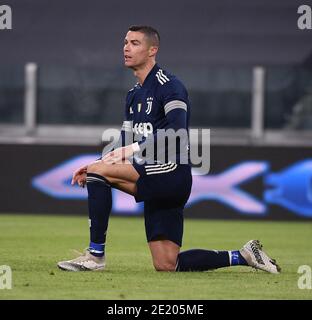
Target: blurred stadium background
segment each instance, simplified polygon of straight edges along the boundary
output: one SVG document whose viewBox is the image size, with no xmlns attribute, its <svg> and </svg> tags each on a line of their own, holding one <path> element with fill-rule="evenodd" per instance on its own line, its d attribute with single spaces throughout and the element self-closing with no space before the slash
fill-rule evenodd
<svg viewBox="0 0 312 320">
<path fill-rule="evenodd" d="M 311 299 L 311 290 L 298 290 L 298 265 L 311 265 L 312 205 L 312 30 L 298 30 L 298 6 L 312 1 L 292 0 L 208 0 L 135 1 L 29 0 L 7 0 L 13 11 L 12 30 L 0 30 L 0 265 L 6 264 L 12 267 L 14 290 L 0 290 L 0 299 L 20 298 L 35 299 L 73 298 L 100 299 L 299 299 Z M 135 82 L 132 72 L 123 67 L 123 38 L 129 26 L 135 24 L 149 24 L 159 30 L 161 37 L 159 64 L 182 79 L 188 89 L 192 106 L 191 128 L 211 128 L 211 162 L 209 175 L 194 177 L 193 189 L 186 211 L 185 248 L 237 248 L 252 237 L 259 237 L 282 266 L 284 272 L 278 277 L 254 273 L 243 267 L 225 269 L 205 274 L 155 274 L 144 239 L 144 226 L 141 218 L 143 208 L 130 197 L 114 190 L 114 202 L 109 234 L 108 267 L 103 274 L 71 275 L 57 271 L 56 262 L 69 256 L 68 248 L 83 248 L 87 243 L 87 213 L 86 190 L 69 186 L 73 169 L 96 158 L 103 148 L 102 133 L 107 128 L 120 128 L 123 117 L 125 95 Z"/>
<path fill-rule="evenodd" d="M 206 218 L 308 220 L 312 218 L 312 51 L 311 30 L 299 30 L 297 26 L 298 15 L 297 10 L 302 1 L 292 0 L 269 1 L 265 0 L 209 1 L 161 1 L 153 5 L 142 0 L 127 4 L 120 0 L 111 2 L 71 0 L 65 2 L 42 0 L 5 1 L 13 10 L 13 29 L 0 31 L 0 165 L 2 169 L 0 212 L 79 214 L 86 212 L 85 191 L 69 187 L 69 181 L 73 168 L 96 157 L 102 150 L 101 134 L 105 128 L 121 128 L 125 95 L 135 82 L 132 72 L 123 68 L 122 57 L 123 37 L 131 24 L 149 24 L 158 29 L 161 36 L 161 47 L 158 62 L 183 80 L 189 91 L 192 107 L 191 128 L 211 128 L 211 169 L 208 177 L 194 177 L 194 190 L 185 216 Z M 116 191 L 113 214 L 126 215 L 140 215 L 143 208 L 135 204 L 131 198 Z M 240 178 L 233 182 L 228 178 L 231 172 L 237 173 Z M 222 176 L 223 184 L 216 184 Z"/>
</svg>

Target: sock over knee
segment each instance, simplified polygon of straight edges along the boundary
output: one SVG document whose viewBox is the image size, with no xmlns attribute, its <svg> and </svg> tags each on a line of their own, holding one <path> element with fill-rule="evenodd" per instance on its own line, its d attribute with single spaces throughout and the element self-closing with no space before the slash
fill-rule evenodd
<svg viewBox="0 0 312 320">
<path fill-rule="evenodd" d="M 89 247 L 90 253 L 96 256 L 103 256 L 105 252 L 105 248 L 106 236 L 108 225 L 109 217 L 112 206 L 112 199 L 111 188 L 107 180 L 102 176 L 97 174 L 91 173 L 87 173 L 87 177 L 88 203 L 89 215 L 90 237 L 90 243 Z"/>
</svg>

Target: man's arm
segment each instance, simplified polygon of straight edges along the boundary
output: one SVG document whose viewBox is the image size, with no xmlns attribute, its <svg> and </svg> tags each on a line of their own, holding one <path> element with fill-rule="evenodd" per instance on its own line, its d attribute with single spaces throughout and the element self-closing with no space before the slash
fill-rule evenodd
<svg viewBox="0 0 312 320">
<path fill-rule="evenodd" d="M 178 137 L 183 140 L 179 142 L 187 148 L 188 143 L 187 122 L 187 107 L 186 103 L 182 101 L 174 100 L 174 101 L 167 103 L 165 107 L 164 107 L 167 124 L 165 130 L 171 129 L 173 133 L 177 133 L 181 129 L 185 130 L 181 132 L 183 135 Z M 141 152 L 145 149 L 150 150 L 157 147 L 157 140 L 162 138 L 162 141 L 165 141 L 164 135 L 168 136 L 170 133 L 162 131 L 156 131 L 153 135 L 149 135 L 146 139 L 145 136 L 140 142 L 136 142 L 133 146 L 134 152 Z M 165 145 L 163 150 L 157 150 L 158 155 L 159 154 L 165 151 Z"/>
<path fill-rule="evenodd" d="M 188 145 L 188 124 L 187 115 L 189 107 L 188 95 L 187 91 L 184 86 L 178 79 L 172 79 L 160 88 L 159 97 L 162 102 L 166 119 L 166 127 L 163 129 L 168 130 L 169 128 L 174 135 L 178 132 L 180 141 L 180 145 L 186 152 Z M 171 134 L 169 132 L 165 133 L 163 131 L 159 131 L 154 133 L 154 134 L 142 139 L 138 144 L 140 151 L 144 150 L 142 149 L 151 150 L 150 148 L 156 148 L 158 139 L 164 140 L 163 134 L 167 136 Z M 164 146 L 163 150 L 157 150 L 157 155 L 165 151 L 171 152 L 171 150 L 164 150 L 167 148 Z"/>
<path fill-rule="evenodd" d="M 103 156 L 103 160 L 107 163 L 122 163 L 126 159 L 130 158 L 132 156 L 136 153 L 140 152 L 145 149 L 153 148 L 157 145 L 157 141 L 159 133 L 156 132 L 145 139 L 141 141 L 126 145 L 123 144 L 120 148 L 116 148 L 112 151 L 108 152 Z M 176 107 L 169 110 L 166 115 L 167 123 L 167 129 L 173 129 L 176 133 L 179 129 L 183 129 L 187 130 L 187 122 L 186 103 L 179 101 L 175 102 Z M 187 144 L 187 132 L 185 132 L 185 138 L 182 145 Z"/>
<path fill-rule="evenodd" d="M 182 138 L 182 142 L 180 139 L 180 144 L 186 152 L 188 145 L 188 133 L 187 131 L 188 127 L 187 120 L 188 104 L 187 106 L 188 98 L 187 91 L 181 83 L 172 81 L 168 83 L 166 87 L 163 88 L 162 97 L 165 115 L 167 122 L 165 130 L 171 129 L 175 132 L 183 128 L 184 132 Z M 157 139 L 161 137 L 162 134 L 167 134 L 163 132 L 160 135 L 157 131 L 152 135 L 148 136 L 147 138 L 143 137 L 141 141 L 130 144 L 123 144 L 124 147 L 119 148 L 107 154 L 103 160 L 108 160 L 114 163 L 122 161 L 131 157 L 136 153 L 141 152 L 145 149 L 154 148 L 153 151 L 157 146 Z M 162 151 L 158 150 L 158 154 Z M 132 132 L 132 125 L 131 130 Z"/>
</svg>

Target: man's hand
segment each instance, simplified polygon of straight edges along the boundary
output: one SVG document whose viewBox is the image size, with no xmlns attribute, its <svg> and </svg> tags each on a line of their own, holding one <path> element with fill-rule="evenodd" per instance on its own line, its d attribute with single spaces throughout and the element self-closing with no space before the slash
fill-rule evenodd
<svg viewBox="0 0 312 320">
<path fill-rule="evenodd" d="M 108 164 L 118 164 L 125 163 L 125 160 L 131 157 L 134 153 L 133 147 L 132 145 L 128 145 L 128 146 L 118 148 L 115 150 L 110 152 L 103 157 L 102 161 L 103 161 Z"/>
<path fill-rule="evenodd" d="M 87 169 L 88 165 L 85 165 L 74 172 L 73 175 L 71 183 L 73 186 L 76 182 L 80 187 L 84 187 L 86 183 Z"/>
<path fill-rule="evenodd" d="M 127 145 L 129 146 L 122 147 L 110 152 L 103 157 L 102 160 L 98 160 L 95 162 L 102 161 L 107 164 L 118 164 L 125 163 L 125 160 L 131 157 L 134 153 L 133 145 Z M 81 167 L 73 173 L 73 175 L 71 183 L 73 186 L 76 182 L 80 187 L 84 187 L 86 183 L 87 171 L 88 165 L 84 165 L 86 166 Z"/>
</svg>

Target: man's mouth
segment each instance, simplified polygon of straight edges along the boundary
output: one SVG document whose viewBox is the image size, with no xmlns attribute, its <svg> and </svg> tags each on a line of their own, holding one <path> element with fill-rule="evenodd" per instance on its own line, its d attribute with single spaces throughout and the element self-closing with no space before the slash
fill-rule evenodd
<svg viewBox="0 0 312 320">
<path fill-rule="evenodd" d="M 125 60 L 131 59 L 131 57 L 127 55 L 124 56 Z"/>
</svg>

